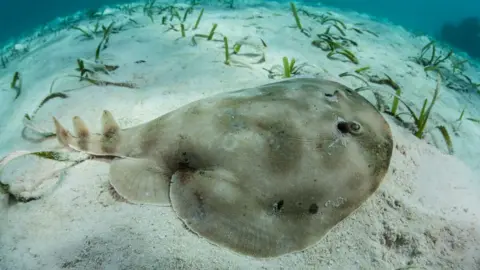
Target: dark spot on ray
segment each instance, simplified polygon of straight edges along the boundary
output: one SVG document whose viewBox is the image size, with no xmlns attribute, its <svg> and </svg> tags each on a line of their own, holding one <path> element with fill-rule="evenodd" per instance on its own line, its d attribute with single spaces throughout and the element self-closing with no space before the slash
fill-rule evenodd
<svg viewBox="0 0 480 270">
<path fill-rule="evenodd" d="M 284 205 L 284 200 L 281 200 L 279 201 L 275 203 L 274 203 L 273 207 L 274 205 L 274 212 L 280 212 L 282 209 Z"/>
<path fill-rule="evenodd" d="M 333 97 L 334 95 L 330 93 L 325 93 L 325 96 L 328 97 Z"/>
<path fill-rule="evenodd" d="M 301 87 L 302 90 L 311 91 L 317 91 L 319 90 L 318 85 L 306 83 L 307 84 L 302 84 Z"/>
<path fill-rule="evenodd" d="M 268 151 L 267 154 L 267 164 L 269 164 L 270 170 L 275 173 L 285 173 L 294 169 L 299 165 L 303 154 L 302 147 L 303 142 L 300 135 L 296 131 L 294 125 L 286 119 L 282 121 L 270 121 L 266 119 L 261 119 L 256 122 L 256 128 L 259 133 L 264 139 L 265 146 Z"/>
<path fill-rule="evenodd" d="M 115 201 L 129 203 L 129 202 L 120 195 L 119 195 L 111 184 L 108 184 L 108 189 L 107 187 L 108 192 Z"/>
<path fill-rule="evenodd" d="M 178 168 L 176 169 L 183 171 L 192 171 L 196 169 L 192 168 L 188 162 L 179 162 L 178 164 Z"/>
<path fill-rule="evenodd" d="M 348 122 L 342 121 L 341 121 L 337 123 L 337 128 L 340 132 L 345 133 L 349 133 L 349 126 Z"/>
<path fill-rule="evenodd" d="M 64 129 L 60 131 L 62 132 L 61 133 L 63 138 L 67 138 L 69 135 L 68 131 Z"/>
<path fill-rule="evenodd" d="M 89 137 L 89 131 L 84 129 L 81 129 L 77 135 L 80 138 L 85 138 Z"/>
<path fill-rule="evenodd" d="M 88 150 L 88 144 L 89 140 L 88 137 L 80 137 L 77 141 L 78 147 L 83 150 Z"/>
<path fill-rule="evenodd" d="M 118 134 L 118 130 L 119 131 L 117 127 L 112 127 L 108 128 L 108 129 L 104 131 L 103 136 L 108 139 L 110 139 L 114 137 Z"/>
<path fill-rule="evenodd" d="M 187 167 L 184 168 L 176 172 L 177 179 L 178 179 L 180 183 L 184 185 L 189 183 L 192 179 L 192 170 Z"/>
<path fill-rule="evenodd" d="M 165 163 L 167 172 L 165 177 L 168 177 L 179 171 L 188 172 L 197 172 L 201 175 L 205 175 L 205 169 L 213 166 L 213 162 L 215 159 L 210 149 L 206 149 L 200 145 L 193 145 L 188 137 L 183 135 L 179 135 L 177 140 L 169 144 L 165 149 L 161 158 Z"/>
<path fill-rule="evenodd" d="M 308 210 L 308 211 L 310 214 L 314 214 L 318 213 L 319 208 L 317 204 L 316 203 L 312 203 L 314 204 L 311 204 Z"/>
<path fill-rule="evenodd" d="M 201 192 L 197 191 L 195 191 L 194 194 L 196 201 L 197 199 L 198 206 L 195 212 L 196 212 L 195 217 L 201 220 L 202 218 L 203 220 L 206 216 L 205 205 L 204 200 L 205 200 L 204 196 Z"/>
</svg>

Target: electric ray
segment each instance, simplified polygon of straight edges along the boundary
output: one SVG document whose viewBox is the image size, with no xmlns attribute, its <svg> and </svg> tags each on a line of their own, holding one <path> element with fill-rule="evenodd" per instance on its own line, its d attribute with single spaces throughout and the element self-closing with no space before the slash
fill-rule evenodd
<svg viewBox="0 0 480 270">
<path fill-rule="evenodd" d="M 171 205 L 178 216 L 192 231 L 214 243 L 240 253 L 256 257 L 272 257 L 304 249 L 316 243 L 332 228 L 355 210 L 375 192 L 387 172 L 392 154 L 393 143 L 390 128 L 381 114 L 362 96 L 340 83 L 320 79 L 298 78 L 216 95 L 190 103 L 151 121 L 131 128 L 121 129 L 108 111 L 104 111 L 102 118 L 103 131 L 99 134 L 90 133 L 85 124 L 78 116 L 73 118 L 74 136 L 54 118 L 58 140 L 64 145 L 90 154 L 116 156 L 110 168 L 110 182 L 118 194 L 133 203 Z"/>
</svg>

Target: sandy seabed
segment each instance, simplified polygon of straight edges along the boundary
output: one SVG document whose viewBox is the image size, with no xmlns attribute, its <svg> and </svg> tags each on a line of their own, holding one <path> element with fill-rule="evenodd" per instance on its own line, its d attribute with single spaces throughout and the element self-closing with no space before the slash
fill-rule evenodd
<svg viewBox="0 0 480 270">
<path fill-rule="evenodd" d="M 392 128 L 395 144 L 390 170 L 380 188 L 364 205 L 334 228 L 316 245 L 303 251 L 271 259 L 256 259 L 240 255 L 212 244 L 187 230 L 169 207 L 134 205 L 117 201 L 110 195 L 108 180 L 108 162 L 92 159 L 70 169 L 60 184 L 41 198 L 26 203 L 9 201 L 1 194 L 0 269 L 293 269 L 480 269 L 480 124 L 465 120 L 459 127 L 455 121 L 465 107 L 465 117 L 480 118 L 480 96 L 474 91 L 460 91 L 451 87 L 452 78 L 442 81 L 439 98 L 433 109 L 426 138 L 421 141 L 388 114 L 384 115 Z M 154 17 L 154 22 L 139 9 L 131 14 L 111 8 L 100 22 L 106 26 L 113 20 L 122 29 L 112 34 L 107 48 L 99 53 L 103 64 L 118 65 L 118 69 L 100 76 L 110 82 L 130 82 L 136 84 L 136 89 L 114 86 L 94 86 L 63 75 L 77 73 L 77 58 L 93 61 L 101 35 L 91 39 L 82 39 L 80 31 L 66 28 L 52 32 L 39 32 L 19 43 L 29 46 L 28 53 L 8 48 L 15 55 L 0 73 L 0 84 L 5 91 L 0 92 L 0 152 L 2 156 L 16 150 L 58 149 L 56 142 L 34 143 L 21 138 L 24 114 L 32 114 L 44 97 L 49 94 L 52 81 L 56 80 L 53 91 L 68 91 L 68 99 L 51 99 L 34 116 L 34 125 L 53 131 L 52 116 L 56 117 L 71 130 L 70 119 L 78 114 L 88 123 L 98 123 L 103 109 L 110 110 L 123 128 L 153 119 L 192 101 L 218 93 L 270 83 L 281 78 L 270 78 L 267 70 L 282 63 L 282 57 L 295 58 L 298 64 L 308 63 L 297 76 L 328 78 L 354 88 L 364 86 L 363 82 L 353 77 L 338 77 L 342 73 L 368 66 L 381 77 L 385 72 L 402 88 L 402 98 L 419 111 L 425 98 L 431 99 L 436 83 L 434 73 L 425 73 L 423 67 L 412 60 L 430 40 L 425 36 L 416 36 L 400 27 L 377 21 L 365 15 L 320 7 L 297 6 L 312 13 L 329 15 L 346 22 L 348 38 L 359 44 L 350 48 L 360 62 L 354 64 L 341 57 L 329 59 L 326 52 L 310 44 L 317 34 L 323 32 L 326 26 L 300 12 L 303 27 L 310 32 L 310 38 L 297 29 L 288 3 L 271 3 L 267 5 L 230 9 L 207 6 L 197 30 L 191 30 L 202 6 L 196 7 L 185 23 L 186 37 L 162 24 L 161 16 Z M 232 66 L 225 65 L 223 38 L 217 34 L 211 42 L 197 37 L 197 46 L 192 46 L 192 34 L 208 34 L 214 22 L 219 25 L 215 31 L 228 37 L 231 44 L 248 36 L 265 54 L 265 61 L 259 64 L 258 50 L 232 56 Z M 432 127 L 443 125 L 449 129 L 455 152 L 449 155 L 439 131 Z M 14 101 L 15 92 L 9 89 L 14 71 L 19 71 L 22 79 L 21 95 Z M 478 65 L 468 64 L 464 72 L 474 81 L 480 81 Z M 376 85 L 388 105 L 393 98 L 384 92 L 395 92 L 386 85 Z M 82 21 L 79 25 L 93 27 L 96 20 Z M 22 180 L 28 185 L 28 179 L 35 179 L 35 172 L 31 172 Z M 377 34 L 353 31 L 352 27 L 369 30 Z M 362 92 L 373 104 L 375 100 L 370 92 Z M 437 45 L 437 50 L 444 54 L 448 51 Z M 182 16 L 186 5 L 178 5 Z M 173 20 L 176 30 L 181 26 Z M 268 46 L 264 49 L 261 40 Z"/>
</svg>

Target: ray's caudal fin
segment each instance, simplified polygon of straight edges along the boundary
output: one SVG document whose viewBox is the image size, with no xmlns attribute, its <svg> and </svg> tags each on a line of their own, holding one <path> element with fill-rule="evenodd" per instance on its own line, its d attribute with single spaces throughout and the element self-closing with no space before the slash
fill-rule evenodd
<svg viewBox="0 0 480 270">
<path fill-rule="evenodd" d="M 108 156 L 113 155 L 118 152 L 118 149 L 120 141 L 120 128 L 110 112 L 105 110 L 103 113 L 101 118 L 102 130 L 102 134 L 91 134 L 84 121 L 80 117 L 75 116 L 72 121 L 73 122 L 75 137 L 69 131 L 65 129 L 55 117 L 53 117 L 57 139 L 60 143 L 62 145 L 78 151 L 86 152 L 93 155 L 102 156 Z"/>
</svg>

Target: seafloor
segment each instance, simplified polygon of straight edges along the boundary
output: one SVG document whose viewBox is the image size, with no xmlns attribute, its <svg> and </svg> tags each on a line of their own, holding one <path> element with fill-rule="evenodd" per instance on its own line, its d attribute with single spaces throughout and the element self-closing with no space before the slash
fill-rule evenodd
<svg viewBox="0 0 480 270">
<path fill-rule="evenodd" d="M 291 77 L 317 77 L 337 81 L 362 92 L 383 114 L 393 130 L 395 146 L 389 173 L 379 190 L 357 211 L 335 227 L 316 245 L 303 251 L 267 260 L 253 259 L 216 246 L 187 230 L 170 208 L 129 204 L 113 198 L 108 181 L 108 164 L 103 160 L 89 159 L 73 167 L 59 177 L 48 177 L 48 169 L 58 167 L 35 160 L 0 176 L 1 188 L 11 188 L 0 195 L 0 269 L 480 269 L 480 195 L 480 123 L 479 64 L 461 52 L 451 51 L 446 45 L 427 36 L 414 35 L 401 27 L 377 20 L 366 15 L 319 6 L 296 5 L 300 24 L 295 21 L 290 4 L 273 2 L 241 6 L 173 4 L 162 2 L 149 2 L 110 7 L 97 12 L 81 12 L 43 26 L 32 34 L 5 45 L 1 51 L 0 76 L 0 156 L 21 150 L 32 151 L 58 149 L 57 141 L 43 138 L 53 131 L 52 115 L 71 128 L 71 117 L 79 115 L 88 123 L 98 123 L 102 110 L 109 109 L 124 128 L 151 120 L 192 101 L 218 93 L 255 86 Z M 418 133 L 422 112 L 428 112 L 428 121 L 423 132 Z M 296 63 L 285 72 L 285 59 L 290 64 L 294 58 Z M 401 97 L 397 107 L 393 94 Z M 225 40 L 228 50 L 226 59 Z"/>
</svg>

